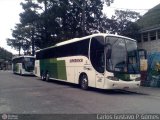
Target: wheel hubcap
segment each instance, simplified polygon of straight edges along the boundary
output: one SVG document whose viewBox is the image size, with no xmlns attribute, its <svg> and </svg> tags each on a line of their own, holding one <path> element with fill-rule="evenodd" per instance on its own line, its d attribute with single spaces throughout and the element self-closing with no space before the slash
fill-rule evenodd
<svg viewBox="0 0 160 120">
<path fill-rule="evenodd" d="M 46 80 L 49 81 L 49 74 L 46 75 Z"/>
<path fill-rule="evenodd" d="M 82 88 L 85 88 L 83 89 L 87 88 L 87 80 L 84 76 L 82 79 Z"/>
</svg>

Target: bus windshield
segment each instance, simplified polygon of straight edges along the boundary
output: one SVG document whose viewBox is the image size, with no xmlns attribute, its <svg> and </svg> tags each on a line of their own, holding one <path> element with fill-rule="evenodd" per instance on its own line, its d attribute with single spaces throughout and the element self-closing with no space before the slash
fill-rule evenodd
<svg viewBox="0 0 160 120">
<path fill-rule="evenodd" d="M 33 70 L 34 68 L 34 63 L 35 59 L 33 58 L 25 57 L 23 62 L 23 66 L 25 70 L 29 72 Z"/>
<path fill-rule="evenodd" d="M 125 38 L 117 37 L 106 37 L 106 44 L 108 45 L 109 44 L 111 48 L 110 47 L 110 52 L 108 52 L 108 46 L 106 46 L 105 50 L 106 58 L 106 68 L 108 71 L 119 72 L 125 72 L 130 74 L 131 73 L 138 73 L 139 71 L 139 65 L 137 59 L 137 46 L 136 41 L 130 40 Z M 109 54 L 111 55 L 108 55 Z"/>
</svg>

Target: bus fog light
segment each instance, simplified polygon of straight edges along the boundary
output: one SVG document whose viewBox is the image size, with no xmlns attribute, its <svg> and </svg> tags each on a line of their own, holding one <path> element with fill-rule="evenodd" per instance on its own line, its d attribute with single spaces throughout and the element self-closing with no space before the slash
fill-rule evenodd
<svg viewBox="0 0 160 120">
<path fill-rule="evenodd" d="M 108 76 L 107 78 L 110 80 L 119 81 L 119 79 L 113 76 Z"/>
</svg>

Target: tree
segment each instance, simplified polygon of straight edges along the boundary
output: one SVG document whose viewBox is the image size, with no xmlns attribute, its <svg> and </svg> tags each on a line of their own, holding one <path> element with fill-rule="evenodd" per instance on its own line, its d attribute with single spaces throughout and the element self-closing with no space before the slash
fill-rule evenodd
<svg viewBox="0 0 160 120">
<path fill-rule="evenodd" d="M 136 21 L 141 17 L 140 14 L 134 11 L 125 10 L 127 11 L 125 11 L 121 10 L 117 10 L 116 9 L 115 14 L 116 15 L 112 16 L 112 20 L 116 21 L 115 22 L 114 24 L 116 24 L 116 27 L 114 27 L 114 32 L 118 33 L 118 34 L 122 35 L 136 39 L 138 38 L 138 34 L 139 34 L 138 32 L 140 28 L 135 21 Z"/>
<path fill-rule="evenodd" d="M 103 15 L 102 11 L 104 3 L 105 4 L 107 4 L 107 6 L 110 6 L 111 3 L 113 3 L 113 0 L 86 0 L 88 1 L 84 0 L 70 0 L 73 1 L 73 10 L 69 13 L 71 13 L 71 17 L 74 16 L 73 19 L 73 20 L 75 19 L 74 23 L 76 23 L 75 27 L 74 28 L 76 27 L 78 29 L 73 29 L 73 31 L 77 31 L 77 33 L 81 33 L 77 36 L 82 36 L 80 37 L 90 34 L 92 34 L 92 31 L 99 30 L 100 30 L 102 21 Z M 73 37 L 75 34 L 76 33 L 73 33 Z"/>
<path fill-rule="evenodd" d="M 12 30 L 12 36 L 15 38 L 13 39 L 8 38 L 7 40 L 7 44 L 12 47 L 13 47 L 17 50 L 19 51 L 19 56 L 20 54 L 21 49 L 23 49 L 25 51 L 29 49 L 30 45 L 30 44 L 27 39 L 26 36 L 27 33 L 25 28 L 20 24 L 18 24 L 16 25 L 14 30 Z"/>
<path fill-rule="evenodd" d="M 16 26 L 14 30 L 12 32 L 14 39 L 8 39 L 8 45 L 14 47 L 20 51 L 21 48 L 25 49 L 30 49 L 30 46 L 32 46 L 32 53 L 34 56 L 34 50 L 35 46 L 38 48 L 42 48 L 54 45 L 58 42 L 77 37 L 83 37 L 81 36 L 92 34 L 92 32 L 90 31 L 97 30 L 105 30 L 102 27 L 103 22 L 101 22 L 103 19 L 103 14 L 102 12 L 103 4 L 107 4 L 108 6 L 114 1 L 112 0 L 59 0 L 39 0 L 35 1 L 29 0 L 25 0 L 25 2 L 21 3 L 21 5 L 24 10 L 20 15 L 20 22 L 19 26 Z"/>
<path fill-rule="evenodd" d="M 24 10 L 24 12 L 20 14 L 20 19 L 22 26 L 23 27 L 25 31 L 24 33 L 25 35 L 24 34 L 26 41 L 27 39 L 28 43 L 30 43 L 32 47 L 31 46 L 32 50 L 32 55 L 34 55 L 35 51 L 35 43 L 36 35 L 37 27 L 39 23 L 40 19 L 40 14 L 38 12 L 39 9 L 42 9 L 42 7 L 41 7 L 37 4 L 33 2 L 31 1 L 33 0 L 26 0 L 26 3 L 21 3 L 22 7 Z M 26 49 L 26 46 L 25 47 Z"/>
<path fill-rule="evenodd" d="M 35 23 L 36 23 L 39 17 L 39 15 L 37 11 L 36 10 L 41 8 L 36 4 L 31 2 L 33 1 L 31 0 L 24 0 L 27 2 L 25 3 L 21 3 L 22 7 L 24 10 L 25 11 L 20 14 L 20 21 L 21 23 L 16 25 L 14 29 L 13 31 L 12 29 L 12 35 L 14 39 L 12 39 L 8 38 L 7 41 L 8 45 L 12 46 L 13 47 L 19 51 L 19 55 L 20 55 L 21 47 L 26 53 L 30 50 L 30 46 L 32 46 L 32 55 L 34 55 L 34 36 L 36 35 L 34 35 L 36 27 Z"/>
</svg>

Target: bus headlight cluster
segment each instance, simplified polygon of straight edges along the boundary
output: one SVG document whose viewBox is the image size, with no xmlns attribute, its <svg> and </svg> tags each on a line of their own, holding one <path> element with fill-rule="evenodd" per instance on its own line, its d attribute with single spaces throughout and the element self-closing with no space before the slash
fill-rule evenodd
<svg viewBox="0 0 160 120">
<path fill-rule="evenodd" d="M 119 79 L 113 76 L 108 76 L 107 78 L 110 80 L 119 81 Z"/>
</svg>

